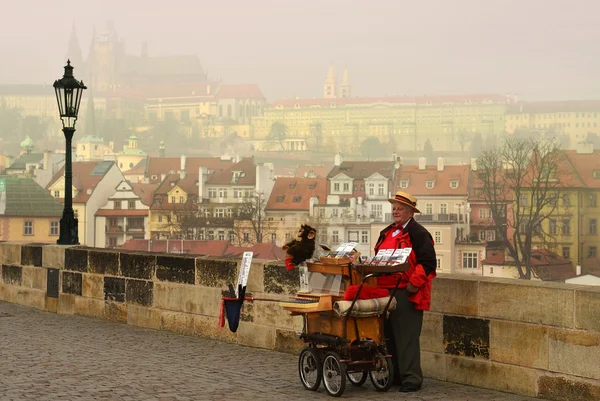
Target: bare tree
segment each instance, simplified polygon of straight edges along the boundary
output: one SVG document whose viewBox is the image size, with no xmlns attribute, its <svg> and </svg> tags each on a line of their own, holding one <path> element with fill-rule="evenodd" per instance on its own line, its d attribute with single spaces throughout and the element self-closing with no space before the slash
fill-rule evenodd
<svg viewBox="0 0 600 401">
<path fill-rule="evenodd" d="M 190 196 L 187 203 L 183 204 L 183 208 L 173 208 L 165 223 L 161 226 L 161 230 L 169 232 L 172 238 L 188 240 L 197 240 L 201 239 L 201 230 L 205 225 L 205 218 L 203 217 L 203 213 Z M 173 204 L 178 207 L 182 204 Z"/>
<path fill-rule="evenodd" d="M 264 193 L 256 191 L 251 196 L 244 198 L 238 209 L 237 217 L 234 226 L 234 241 L 239 245 L 251 245 L 257 243 L 271 242 L 271 235 L 276 232 L 276 226 L 274 222 L 266 218 L 265 211 L 268 199 Z"/>
<path fill-rule="evenodd" d="M 531 279 L 531 252 L 534 244 L 545 246 L 552 245 L 556 241 L 557 229 L 556 224 L 546 224 L 550 217 L 557 214 L 558 201 L 565 196 L 562 190 L 564 185 L 559 179 L 564 176 L 564 154 L 553 141 L 539 141 L 529 138 L 509 138 L 502 146 L 485 150 L 477 160 L 477 177 L 483 185 L 482 195 L 490 210 L 495 230 L 517 268 L 520 278 Z M 563 214 L 568 206 L 568 202 L 563 202 Z"/>
</svg>

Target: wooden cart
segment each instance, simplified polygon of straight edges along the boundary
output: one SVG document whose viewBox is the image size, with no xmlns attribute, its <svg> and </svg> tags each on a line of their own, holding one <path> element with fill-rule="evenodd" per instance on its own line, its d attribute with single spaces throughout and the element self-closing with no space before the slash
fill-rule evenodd
<svg viewBox="0 0 600 401">
<path fill-rule="evenodd" d="M 375 285 L 377 275 L 397 273 L 408 270 L 408 263 L 391 267 L 386 266 L 354 265 L 347 260 L 322 258 L 320 263 L 307 263 L 308 271 L 328 275 L 342 275 L 342 293 L 298 293 L 294 302 L 282 302 L 281 305 L 293 315 L 301 315 L 303 319 L 303 328 L 301 337 L 308 345 L 300 352 L 298 366 L 301 382 L 306 389 L 316 391 L 322 380 L 328 395 L 339 397 L 344 393 L 347 379 L 353 386 L 360 386 L 365 383 L 368 375 L 377 391 L 388 391 L 393 381 L 393 363 L 391 357 L 387 352 L 383 326 L 392 296 L 381 313 L 369 316 L 359 317 L 352 316 L 352 311 L 364 284 Z M 334 303 L 343 300 L 343 293 L 351 285 L 359 285 L 359 289 L 347 313 L 343 317 L 333 310 Z"/>
</svg>

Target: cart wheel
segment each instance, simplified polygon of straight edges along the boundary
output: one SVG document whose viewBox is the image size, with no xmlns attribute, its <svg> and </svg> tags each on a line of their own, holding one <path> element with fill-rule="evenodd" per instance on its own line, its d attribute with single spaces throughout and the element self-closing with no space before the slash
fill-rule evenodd
<svg viewBox="0 0 600 401">
<path fill-rule="evenodd" d="M 346 365 L 340 362 L 340 355 L 334 352 L 328 352 L 323 362 L 323 380 L 327 393 L 332 396 L 337 397 L 341 396 L 345 390 L 347 373 L 346 375 Z"/>
<path fill-rule="evenodd" d="M 367 378 L 367 372 L 363 371 L 361 372 L 347 373 L 347 377 L 349 381 L 353 386 L 358 387 L 362 386 L 365 382 Z"/>
<path fill-rule="evenodd" d="M 383 354 L 378 354 L 376 357 L 374 369 L 369 372 L 369 376 L 377 392 L 384 392 L 388 391 L 391 387 L 393 383 L 393 377 L 394 367 L 391 358 L 386 358 Z"/>
<path fill-rule="evenodd" d="M 305 347 L 300 353 L 298 366 L 300 378 L 303 385 L 307 390 L 314 391 L 318 389 L 322 379 L 323 372 L 319 353 L 315 348 L 309 347 Z"/>
</svg>

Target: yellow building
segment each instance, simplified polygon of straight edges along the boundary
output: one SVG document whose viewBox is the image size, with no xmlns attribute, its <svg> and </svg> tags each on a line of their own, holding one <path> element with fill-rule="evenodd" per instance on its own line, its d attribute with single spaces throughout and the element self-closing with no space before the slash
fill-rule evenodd
<svg viewBox="0 0 600 401">
<path fill-rule="evenodd" d="M 568 137 L 567 148 L 574 149 L 578 143 L 586 141 L 589 133 L 598 133 L 600 121 L 600 101 L 562 101 L 558 102 L 530 102 L 516 103 L 509 106 L 506 113 L 506 132 L 512 134 L 519 130 L 536 131 L 542 134 L 550 132 Z"/>
<path fill-rule="evenodd" d="M 425 96 L 419 97 L 400 96 L 390 97 L 350 97 L 349 77 L 346 71 L 342 84 L 338 90 L 331 69 L 324 86 L 324 98 L 308 99 L 284 99 L 273 102 L 266 110 L 263 117 L 252 118 L 253 139 L 261 145 L 268 136 L 274 123 L 278 122 L 285 124 L 287 142 L 297 139 L 306 142 L 306 146 L 286 145 L 286 150 L 310 150 L 323 147 L 333 151 L 340 151 L 355 154 L 359 152 L 361 142 L 370 136 L 378 137 L 382 143 L 394 142 L 406 150 L 422 150 L 428 138 L 434 150 L 461 151 L 464 145 L 466 151 L 474 135 L 479 134 L 484 138 L 488 135 L 498 135 L 504 133 L 506 101 L 505 96 L 497 95 Z"/>
<path fill-rule="evenodd" d="M 55 199 L 32 179 L 28 178 L 6 177 L 0 177 L 0 241 L 34 242 L 49 243 L 56 242 L 59 236 L 59 222 L 62 215 L 63 205 Z"/>
<path fill-rule="evenodd" d="M 129 138 L 128 143 L 120 153 L 116 156 L 118 168 L 123 172 L 130 170 L 139 164 L 143 160 L 145 160 L 148 156 L 142 149 L 138 148 L 138 142 L 136 134 L 132 134 Z"/>
</svg>

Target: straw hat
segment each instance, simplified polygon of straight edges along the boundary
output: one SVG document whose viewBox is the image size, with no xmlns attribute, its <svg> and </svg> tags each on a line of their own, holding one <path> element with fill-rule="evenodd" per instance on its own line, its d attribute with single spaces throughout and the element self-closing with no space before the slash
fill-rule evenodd
<svg viewBox="0 0 600 401">
<path fill-rule="evenodd" d="M 401 203 L 411 207 L 415 212 L 416 213 L 421 213 L 420 211 L 416 206 L 417 202 L 417 198 L 407 193 L 402 191 L 397 191 L 394 198 L 388 198 L 389 202 L 394 203 Z"/>
</svg>

